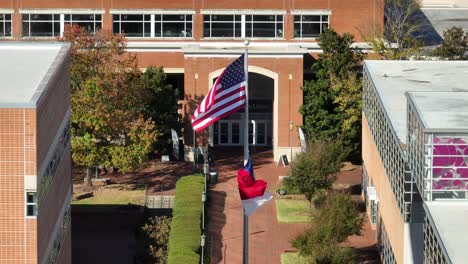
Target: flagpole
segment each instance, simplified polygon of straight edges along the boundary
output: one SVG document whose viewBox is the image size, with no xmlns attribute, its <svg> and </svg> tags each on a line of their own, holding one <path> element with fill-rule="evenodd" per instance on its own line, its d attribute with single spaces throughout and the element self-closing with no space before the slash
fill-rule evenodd
<svg viewBox="0 0 468 264">
<path fill-rule="evenodd" d="M 245 46 L 244 57 L 244 65 L 245 87 L 245 98 L 246 102 L 244 120 L 245 124 L 244 135 L 244 165 L 247 164 L 249 157 L 249 112 L 248 79 L 248 49 L 249 41 L 247 40 L 243 42 Z M 248 250 L 249 250 L 248 243 L 248 215 L 246 215 L 244 209 L 244 214 L 243 219 L 244 217 L 243 230 L 243 264 L 248 264 L 248 255 L 249 257 Z"/>
</svg>

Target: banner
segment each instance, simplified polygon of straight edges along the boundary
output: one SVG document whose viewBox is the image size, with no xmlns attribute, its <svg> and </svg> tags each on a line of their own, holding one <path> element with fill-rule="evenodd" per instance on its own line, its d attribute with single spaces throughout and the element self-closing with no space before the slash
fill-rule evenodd
<svg viewBox="0 0 468 264">
<path fill-rule="evenodd" d="M 302 152 L 305 152 L 306 150 L 306 140 L 305 135 L 301 127 L 298 127 L 299 138 L 300 140 L 301 148 Z"/>
<path fill-rule="evenodd" d="M 178 160 L 180 156 L 179 155 L 179 138 L 176 131 L 173 129 L 171 129 L 172 137 L 173 153 L 174 157 Z"/>
</svg>

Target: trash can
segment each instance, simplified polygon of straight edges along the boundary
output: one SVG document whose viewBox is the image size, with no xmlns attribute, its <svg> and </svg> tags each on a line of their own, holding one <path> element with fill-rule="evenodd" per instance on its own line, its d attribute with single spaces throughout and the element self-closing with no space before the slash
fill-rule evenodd
<svg viewBox="0 0 468 264">
<path fill-rule="evenodd" d="M 211 172 L 209 173 L 210 175 L 210 184 L 216 184 L 218 181 L 218 173 L 216 172 Z"/>
</svg>

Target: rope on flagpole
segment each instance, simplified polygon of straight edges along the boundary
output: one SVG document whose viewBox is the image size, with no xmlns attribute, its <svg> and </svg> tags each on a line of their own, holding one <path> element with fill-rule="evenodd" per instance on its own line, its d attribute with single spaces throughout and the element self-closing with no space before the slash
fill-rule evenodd
<svg viewBox="0 0 468 264">
<path fill-rule="evenodd" d="M 248 161 L 249 157 L 249 98 L 248 93 L 249 95 L 248 82 L 248 49 L 249 41 L 247 40 L 243 42 L 245 46 L 244 59 L 244 65 L 245 87 L 245 98 L 246 102 L 245 107 L 244 122 L 245 120 L 244 139 L 244 165 L 246 165 Z M 248 244 L 248 215 L 246 215 L 244 209 L 243 237 L 243 264 L 248 264 L 249 249 Z"/>
</svg>

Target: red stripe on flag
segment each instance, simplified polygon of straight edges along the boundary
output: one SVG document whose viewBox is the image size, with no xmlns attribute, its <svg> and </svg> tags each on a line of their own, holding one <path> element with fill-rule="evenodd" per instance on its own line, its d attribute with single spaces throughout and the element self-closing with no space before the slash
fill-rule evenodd
<svg viewBox="0 0 468 264">
<path fill-rule="evenodd" d="M 197 117 L 192 119 L 192 126 L 195 126 L 206 119 L 211 117 L 231 106 L 236 103 L 245 99 L 245 95 L 241 95 L 240 97 L 237 97 L 230 100 L 213 108 L 207 112 L 201 114 Z M 246 105 L 244 103 L 242 106 Z"/>
<path fill-rule="evenodd" d="M 244 108 L 244 105 L 242 105 L 238 107 L 212 119 L 212 121 L 199 128 L 195 129 L 196 133 L 197 132 L 201 131 L 213 123 L 238 111 L 243 108 Z"/>
</svg>

